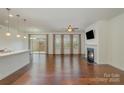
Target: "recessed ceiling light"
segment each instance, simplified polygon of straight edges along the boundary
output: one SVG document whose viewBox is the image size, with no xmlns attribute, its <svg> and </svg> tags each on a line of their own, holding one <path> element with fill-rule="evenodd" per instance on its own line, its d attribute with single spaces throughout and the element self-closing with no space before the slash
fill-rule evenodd
<svg viewBox="0 0 124 93">
<path fill-rule="evenodd" d="M 18 35 L 15 36 L 18 38 L 20 38 L 22 36 L 18 34 Z"/>
<path fill-rule="evenodd" d="M 9 18 L 10 16 L 11 18 L 15 16 L 11 15 L 13 14 L 9 14 Z"/>
</svg>

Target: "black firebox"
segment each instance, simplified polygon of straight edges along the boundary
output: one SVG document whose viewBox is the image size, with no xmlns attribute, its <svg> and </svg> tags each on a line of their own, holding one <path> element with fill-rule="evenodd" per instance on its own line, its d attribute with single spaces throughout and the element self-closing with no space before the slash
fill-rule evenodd
<svg viewBox="0 0 124 93">
<path fill-rule="evenodd" d="M 93 63 L 94 63 L 94 48 L 87 48 L 87 58 L 88 62 Z"/>
</svg>

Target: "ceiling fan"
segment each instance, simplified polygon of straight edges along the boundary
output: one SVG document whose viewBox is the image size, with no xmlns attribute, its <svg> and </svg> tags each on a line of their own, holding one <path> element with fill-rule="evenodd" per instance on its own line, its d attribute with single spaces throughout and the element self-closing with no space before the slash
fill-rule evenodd
<svg viewBox="0 0 124 93">
<path fill-rule="evenodd" d="M 68 25 L 67 29 L 66 27 L 67 31 L 68 32 L 72 32 L 79 29 L 80 28 L 74 27 L 71 26 L 73 25 Z"/>
</svg>

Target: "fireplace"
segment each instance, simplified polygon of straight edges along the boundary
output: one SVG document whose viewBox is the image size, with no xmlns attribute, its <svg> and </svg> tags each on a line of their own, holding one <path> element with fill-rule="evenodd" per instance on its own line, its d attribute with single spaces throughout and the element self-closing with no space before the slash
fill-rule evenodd
<svg viewBox="0 0 124 93">
<path fill-rule="evenodd" d="M 94 48 L 87 48 L 87 58 L 88 62 L 93 63 L 94 63 Z"/>
</svg>

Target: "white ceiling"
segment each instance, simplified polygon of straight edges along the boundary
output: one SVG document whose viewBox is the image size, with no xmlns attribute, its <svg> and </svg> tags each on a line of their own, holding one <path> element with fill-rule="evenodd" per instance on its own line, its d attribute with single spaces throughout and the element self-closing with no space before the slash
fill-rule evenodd
<svg viewBox="0 0 124 93">
<path fill-rule="evenodd" d="M 108 19 L 117 15 L 124 13 L 124 9 L 105 8 L 99 9 L 101 8 L 12 8 L 11 10 L 11 14 L 15 15 L 13 16 L 15 17 L 11 18 L 11 25 L 12 27 L 16 27 L 16 20 L 17 20 L 15 16 L 16 14 L 20 14 L 21 18 L 21 24 L 22 28 L 24 28 L 22 23 L 24 18 L 27 19 L 27 24 L 26 29 L 29 31 L 37 32 L 42 31 L 64 31 L 66 27 L 70 24 L 74 27 L 78 27 L 80 31 L 84 29 L 89 25 L 99 20 L 104 19 Z M 4 22 L 7 20 L 7 13 L 6 9 L 2 8 L 0 8 L 0 24 L 5 25 L 8 23 Z"/>
</svg>

